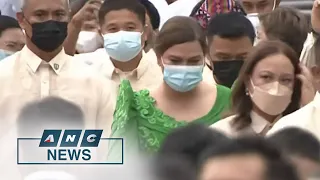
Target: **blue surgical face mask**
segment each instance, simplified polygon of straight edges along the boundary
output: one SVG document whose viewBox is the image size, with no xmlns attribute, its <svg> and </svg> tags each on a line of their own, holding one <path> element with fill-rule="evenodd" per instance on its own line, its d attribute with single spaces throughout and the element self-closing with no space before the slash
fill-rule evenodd
<svg viewBox="0 0 320 180">
<path fill-rule="evenodd" d="M 12 52 L 0 49 L 0 61 L 13 54 L 15 53 L 13 52 Z"/>
<path fill-rule="evenodd" d="M 103 34 L 104 42 L 104 47 L 107 52 L 109 56 L 115 60 L 122 62 L 127 62 L 131 60 L 135 57 L 141 52 L 142 48 L 141 43 L 141 39 L 142 33 L 140 32 L 118 31 L 120 32 L 112 33 L 108 33 L 104 35 Z"/>
<path fill-rule="evenodd" d="M 202 80 L 202 74 L 204 65 L 189 66 L 181 65 L 165 65 L 164 63 L 164 80 L 170 87 L 176 91 L 181 92 L 186 92 L 190 91 L 196 87 Z"/>
</svg>

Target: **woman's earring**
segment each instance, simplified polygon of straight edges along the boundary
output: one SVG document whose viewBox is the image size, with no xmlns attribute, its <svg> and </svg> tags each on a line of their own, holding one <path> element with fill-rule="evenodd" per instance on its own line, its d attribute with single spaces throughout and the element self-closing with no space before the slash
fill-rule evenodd
<svg viewBox="0 0 320 180">
<path fill-rule="evenodd" d="M 249 92 L 247 88 L 245 91 L 245 92 L 247 96 L 249 96 Z"/>
</svg>

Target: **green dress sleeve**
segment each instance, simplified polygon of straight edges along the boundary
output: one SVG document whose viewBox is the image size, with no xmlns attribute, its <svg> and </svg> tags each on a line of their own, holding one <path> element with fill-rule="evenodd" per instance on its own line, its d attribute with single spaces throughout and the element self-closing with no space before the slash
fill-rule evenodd
<svg viewBox="0 0 320 180">
<path fill-rule="evenodd" d="M 116 108 L 114 114 L 114 118 L 111 129 L 111 134 L 110 138 L 123 138 L 123 141 L 117 140 L 110 140 L 109 146 L 108 157 L 108 162 L 113 163 L 119 163 L 123 161 L 124 154 L 127 149 L 130 149 L 131 153 L 137 152 L 139 148 L 138 147 L 138 125 L 133 116 L 135 114 L 133 106 L 134 102 L 134 92 L 129 81 L 127 80 L 123 80 L 120 85 L 117 99 Z"/>
<path fill-rule="evenodd" d="M 120 85 L 114 117 L 113 123 L 111 129 L 111 134 L 110 138 L 123 138 L 124 144 L 122 148 L 122 141 L 118 140 L 111 140 L 109 144 L 109 149 L 107 158 L 109 163 L 120 163 L 124 159 L 125 159 L 142 154 L 151 154 L 157 151 L 166 135 L 174 129 L 187 124 L 186 122 L 178 122 L 163 113 L 162 111 L 155 107 L 155 99 L 151 97 L 148 90 L 143 90 L 136 92 L 134 92 L 128 80 L 124 80 Z"/>
</svg>

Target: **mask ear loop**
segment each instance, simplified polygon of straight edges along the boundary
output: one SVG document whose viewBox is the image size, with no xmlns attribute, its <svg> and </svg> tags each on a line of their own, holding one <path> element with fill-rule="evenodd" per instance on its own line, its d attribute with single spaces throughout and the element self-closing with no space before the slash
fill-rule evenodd
<svg viewBox="0 0 320 180">
<path fill-rule="evenodd" d="M 143 34 L 145 33 L 147 28 L 148 28 L 148 26 L 146 23 L 143 28 L 143 31 L 141 33 L 141 38 L 144 36 L 142 35 L 146 36 L 148 36 Z M 146 39 L 142 45 L 141 43 L 141 49 L 144 49 L 147 45 L 147 40 L 149 39 Z"/>
<path fill-rule="evenodd" d="M 276 1 L 278 0 L 274 0 L 274 2 L 273 6 L 272 11 L 274 11 L 276 7 Z"/>
<path fill-rule="evenodd" d="M 165 65 L 163 59 L 163 57 L 161 57 L 161 61 L 163 68 Z"/>
<path fill-rule="evenodd" d="M 31 27 L 32 29 L 32 24 L 28 21 L 24 14 L 23 9 L 21 9 L 21 11 L 22 15 L 25 20 Z M 27 34 L 25 30 L 23 28 L 23 31 L 26 37 L 28 37 L 30 39 L 32 38 Z"/>
<path fill-rule="evenodd" d="M 207 63 L 206 62 L 206 66 L 212 71 L 213 71 L 213 69 L 212 65 L 211 65 Z M 210 61 L 211 61 L 211 60 L 210 59 Z"/>
<path fill-rule="evenodd" d="M 205 56 L 203 59 L 202 67 L 205 68 L 203 67 L 207 66 L 207 64 L 206 60 L 207 60 Z"/>
<path fill-rule="evenodd" d="M 251 78 L 250 79 L 250 83 L 252 87 L 253 91 L 254 92 L 256 88 L 256 87 Z M 251 94 L 248 87 L 246 89 L 246 95 L 249 96 L 250 95 L 251 97 Z"/>
</svg>

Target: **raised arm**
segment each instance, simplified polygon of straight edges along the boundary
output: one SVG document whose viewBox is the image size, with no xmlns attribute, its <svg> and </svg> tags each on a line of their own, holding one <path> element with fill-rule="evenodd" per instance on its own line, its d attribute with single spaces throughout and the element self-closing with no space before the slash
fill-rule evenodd
<svg viewBox="0 0 320 180">
<path fill-rule="evenodd" d="M 76 45 L 78 38 L 80 32 L 84 22 L 87 20 L 91 20 L 95 18 L 98 18 L 97 15 L 103 1 L 99 0 L 88 0 L 90 1 L 84 0 L 79 0 L 79 2 L 75 2 L 71 4 L 71 14 L 73 15 L 71 20 L 68 26 L 68 35 L 64 43 L 65 52 L 69 55 L 73 56 L 75 54 L 76 50 Z"/>
</svg>

